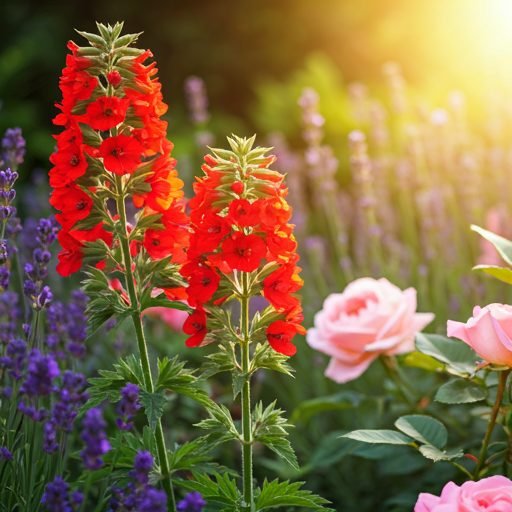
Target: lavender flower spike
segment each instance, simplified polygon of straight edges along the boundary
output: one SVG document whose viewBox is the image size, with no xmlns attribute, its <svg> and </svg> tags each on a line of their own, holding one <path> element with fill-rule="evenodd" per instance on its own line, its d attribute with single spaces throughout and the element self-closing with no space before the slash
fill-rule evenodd
<svg viewBox="0 0 512 512">
<path fill-rule="evenodd" d="M 178 503 L 177 508 L 177 512 L 202 512 L 203 508 L 205 507 L 206 503 L 199 492 L 191 492 L 186 495 L 185 499 Z"/>
<path fill-rule="evenodd" d="M 101 409 L 94 408 L 87 411 L 86 416 L 83 422 L 84 428 L 81 437 L 85 444 L 85 448 L 80 454 L 86 468 L 90 470 L 96 470 L 102 467 L 103 463 L 101 456 L 110 450 L 111 446 L 107 439 L 105 431 L 107 424 L 103 418 Z"/>
</svg>

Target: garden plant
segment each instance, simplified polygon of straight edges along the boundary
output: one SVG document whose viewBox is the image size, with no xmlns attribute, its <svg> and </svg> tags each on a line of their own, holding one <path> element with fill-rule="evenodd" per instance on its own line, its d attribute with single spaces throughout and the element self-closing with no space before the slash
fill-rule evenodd
<svg viewBox="0 0 512 512">
<path fill-rule="evenodd" d="M 1 142 L 0 167 L 0 413 L 0 511 L 61 512 L 95 511 L 169 512 L 296 510 L 455 512 L 512 512 L 512 309 L 508 285 L 512 284 L 512 242 L 506 238 L 509 228 L 510 149 L 501 127 L 510 121 L 510 111 L 493 112 L 496 129 L 485 139 L 472 129 L 463 92 L 451 92 L 447 108 L 432 108 L 411 94 L 396 62 L 383 66 L 388 98 L 374 99 L 365 85 L 353 82 L 343 93 L 350 124 L 342 153 L 324 142 L 330 131 L 322 96 L 308 83 L 283 89 L 302 125 L 302 147 L 275 131 L 258 147 L 257 136 L 229 135 L 223 148 L 212 126 L 205 81 L 191 75 L 184 84 L 194 139 L 190 153 L 191 176 L 181 169 L 168 135 L 167 109 L 151 51 L 136 47 L 140 34 L 122 34 L 123 24 L 97 24 L 98 33 L 79 32 L 83 46 L 70 41 L 59 85 L 62 96 L 53 124 L 57 127 L 48 183 L 16 193 L 27 147 L 20 128 L 9 128 Z M 340 168 L 350 171 L 350 180 L 340 180 Z M 491 178 L 483 178 L 488 165 L 496 169 Z"/>
</svg>

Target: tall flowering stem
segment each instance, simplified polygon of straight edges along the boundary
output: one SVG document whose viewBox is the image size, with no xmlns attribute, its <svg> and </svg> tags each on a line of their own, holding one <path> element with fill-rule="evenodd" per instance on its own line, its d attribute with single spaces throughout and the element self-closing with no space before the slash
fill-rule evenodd
<svg viewBox="0 0 512 512">
<path fill-rule="evenodd" d="M 61 275 L 68 276 L 87 264 L 88 279 L 84 283 L 84 289 L 91 299 L 87 307 L 89 331 L 93 331 L 113 317 L 119 322 L 130 316 L 135 327 L 144 379 L 144 391 L 152 397 L 154 386 L 141 317 L 145 309 L 156 306 L 183 308 L 183 304 L 171 301 L 185 297 L 183 280 L 178 273 L 179 264 L 186 260 L 185 251 L 188 241 L 188 218 L 184 212 L 182 181 L 177 178 L 176 161 L 170 156 L 173 145 L 166 138 L 167 123 L 159 118 L 168 110 L 162 99 L 155 63 L 144 65 L 152 53 L 129 46 L 138 39 L 138 34 L 121 36 L 122 23 L 112 27 L 98 24 L 100 35 L 79 32 L 89 41 L 90 47 L 80 47 L 71 41 L 68 46 L 72 53 L 67 58 L 60 84 L 64 99 L 59 106 L 61 112 L 53 122 L 65 128 L 56 138 L 57 150 L 50 159 L 55 166 L 50 172 L 50 183 L 53 188 L 51 203 L 60 213 L 55 217 L 62 227 L 58 237 L 62 248 L 57 269 Z M 162 484 L 166 492 L 169 509 L 176 510 L 162 425 L 159 418 L 155 426 L 155 438 L 158 451 Z M 133 213 L 128 217 L 128 205 Z"/>
<path fill-rule="evenodd" d="M 254 137 L 247 139 L 234 136 L 228 140 L 232 150 L 212 149 L 212 154 L 205 157 L 204 177 L 198 178 L 194 186 L 196 195 L 190 202 L 191 234 L 187 260 L 180 273 L 188 279 L 188 304 L 196 309 L 184 323 L 184 332 L 190 335 L 186 343 L 190 348 L 219 342 L 219 352 L 210 356 L 205 368 L 209 375 L 229 369 L 232 373 L 234 398 L 241 392 L 242 418 L 242 432 L 238 431 L 227 409 L 222 409 L 199 425 L 225 431 L 224 440 L 237 439 L 242 447 L 243 493 L 238 504 L 241 510 L 251 511 L 255 509 L 255 493 L 253 487 L 253 444 L 261 442 L 287 460 L 293 467 L 298 468 L 295 456 L 286 437 L 286 422 L 273 404 L 264 409 L 260 402 L 251 413 L 251 375 L 260 368 L 272 369 L 289 374 L 291 369 L 286 363 L 287 358 L 296 353 L 296 347 L 291 341 L 296 334 L 306 332 L 300 324 L 303 318 L 300 300 L 295 294 L 304 284 L 298 275 L 296 244 L 292 231 L 294 226 L 288 223 L 292 212 L 285 199 L 288 190 L 283 182 L 284 176 L 269 168 L 275 159 L 266 148 L 253 148 Z M 250 318 L 249 305 L 251 298 L 262 294 L 270 304 L 268 308 Z M 232 310 L 221 307 L 231 301 L 239 302 L 239 325 L 232 325 Z M 265 483 L 259 495 L 258 502 L 266 495 L 269 484 Z"/>
</svg>

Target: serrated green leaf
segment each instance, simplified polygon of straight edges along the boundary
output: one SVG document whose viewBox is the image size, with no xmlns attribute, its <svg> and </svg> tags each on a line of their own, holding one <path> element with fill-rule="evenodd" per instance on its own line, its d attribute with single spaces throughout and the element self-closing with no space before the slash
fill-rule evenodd
<svg viewBox="0 0 512 512">
<path fill-rule="evenodd" d="M 461 379 L 456 379 L 442 385 L 438 390 L 435 399 L 435 400 L 442 403 L 451 404 L 471 403 L 486 399 L 489 391 L 476 383 L 469 380 Z"/>
<path fill-rule="evenodd" d="M 243 373 L 237 369 L 232 372 L 233 374 L 233 399 L 235 399 L 242 390 L 245 383 L 249 381 L 251 374 Z"/>
<path fill-rule="evenodd" d="M 152 431 L 155 431 L 156 426 L 162 415 L 164 410 L 165 405 L 167 401 L 163 393 L 163 392 L 150 393 L 144 390 L 141 390 L 140 395 L 140 402 L 142 406 L 145 410 L 146 415 L 148 419 L 149 426 Z"/>
<path fill-rule="evenodd" d="M 432 445 L 439 449 L 443 449 L 447 442 L 448 432 L 442 423 L 435 419 L 424 415 L 407 415 L 397 419 L 395 426 L 404 433 L 414 439 L 423 443 Z"/>
<path fill-rule="evenodd" d="M 261 491 L 257 499 L 255 509 L 257 511 L 277 507 L 302 507 L 327 510 L 333 510 L 322 506 L 331 503 L 319 496 L 312 494 L 311 491 L 299 489 L 305 482 L 295 482 L 290 484 L 289 481 L 281 482 L 277 480 L 270 482 L 265 478 Z"/>
<path fill-rule="evenodd" d="M 413 442 L 412 438 L 401 433 L 391 430 L 355 430 L 357 431 L 350 432 L 342 436 L 343 437 L 367 443 L 376 444 L 408 445 Z"/>
</svg>

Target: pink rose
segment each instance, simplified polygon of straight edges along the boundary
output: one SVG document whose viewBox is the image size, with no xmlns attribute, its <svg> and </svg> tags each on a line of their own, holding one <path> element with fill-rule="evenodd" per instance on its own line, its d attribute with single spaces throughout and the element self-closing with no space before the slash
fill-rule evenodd
<svg viewBox="0 0 512 512">
<path fill-rule="evenodd" d="M 460 487 L 451 481 L 444 487 L 440 497 L 425 493 L 420 494 L 413 512 L 508 512 L 512 511 L 512 482 L 507 478 L 503 476 L 493 476 L 476 482 L 470 481 L 466 482 Z"/>
<path fill-rule="evenodd" d="M 402 291 L 386 279 L 360 278 L 349 284 L 341 294 L 331 294 L 324 302 L 323 309 L 315 315 L 315 328 L 309 329 L 307 339 L 310 346 L 332 357 L 324 375 L 339 383 L 347 382 L 360 376 L 380 354 L 393 355 L 407 353 L 414 350 L 414 334 L 422 329 L 434 319 L 433 313 L 416 313 L 416 290 L 412 288 Z"/>
<path fill-rule="evenodd" d="M 512 306 L 499 304 L 491 304 L 483 308 L 476 306 L 473 311 L 473 317 L 468 320 L 466 324 L 449 320 L 447 324 L 447 336 L 459 338 L 472 347 L 485 361 L 499 365 L 512 366 Z"/>
</svg>

